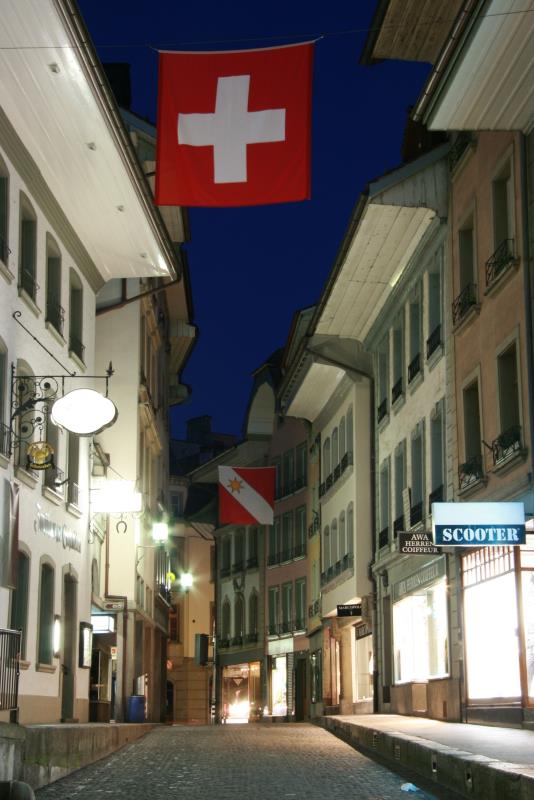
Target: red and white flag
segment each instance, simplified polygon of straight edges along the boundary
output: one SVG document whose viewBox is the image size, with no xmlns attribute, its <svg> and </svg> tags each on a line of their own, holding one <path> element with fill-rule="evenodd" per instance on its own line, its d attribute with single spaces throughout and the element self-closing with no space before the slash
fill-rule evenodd
<svg viewBox="0 0 534 800">
<path fill-rule="evenodd" d="M 159 58 L 159 78 L 155 198 L 158 205 L 206 206 L 241 206 L 303 200 L 310 197 L 311 98 L 313 42 L 282 47 L 229 52 L 161 52 Z"/>
<path fill-rule="evenodd" d="M 275 467 L 247 468 L 219 466 L 219 523 L 224 524 L 273 524 L 273 517 L 275 486 Z"/>
</svg>

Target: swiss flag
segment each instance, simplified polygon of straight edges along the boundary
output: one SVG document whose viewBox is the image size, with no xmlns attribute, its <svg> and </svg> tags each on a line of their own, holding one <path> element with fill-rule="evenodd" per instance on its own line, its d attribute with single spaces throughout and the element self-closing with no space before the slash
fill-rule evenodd
<svg viewBox="0 0 534 800">
<path fill-rule="evenodd" d="M 273 523 L 273 516 L 275 485 L 275 467 L 253 468 L 247 468 L 219 466 L 219 523 L 224 524 L 265 524 L 269 525 Z"/>
<path fill-rule="evenodd" d="M 312 81 L 313 42 L 276 48 L 223 52 L 161 52 L 159 58 L 159 80 L 155 198 L 158 205 L 206 206 L 239 206 L 297 201 L 310 198 L 311 87 Z"/>
</svg>

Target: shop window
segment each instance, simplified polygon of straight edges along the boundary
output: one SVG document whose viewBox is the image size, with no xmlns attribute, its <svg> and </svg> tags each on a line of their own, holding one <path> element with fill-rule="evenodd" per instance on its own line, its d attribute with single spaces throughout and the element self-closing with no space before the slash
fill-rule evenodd
<svg viewBox="0 0 534 800">
<path fill-rule="evenodd" d="M 270 586 L 268 592 L 268 612 L 269 616 L 268 631 L 270 635 L 276 635 L 278 632 L 278 616 L 279 594 L 279 586 Z"/>
<path fill-rule="evenodd" d="M 354 672 L 356 680 L 356 698 L 360 701 L 369 699 L 373 697 L 373 673 L 374 669 L 373 648 L 372 636 L 369 632 L 363 636 L 359 636 L 360 630 L 364 631 L 368 631 L 368 626 L 360 626 L 355 629 L 356 636 L 355 657 L 356 664 Z"/>
<path fill-rule="evenodd" d="M 404 371 L 404 309 L 396 317 L 393 328 L 393 382 L 391 402 L 394 403 L 403 395 L 404 391 L 403 381 Z"/>
<path fill-rule="evenodd" d="M 53 635 L 54 613 L 54 569 L 49 565 L 45 563 L 41 565 L 40 581 L 39 604 L 38 656 L 38 663 L 43 664 L 52 664 L 53 658 Z"/>
<path fill-rule="evenodd" d="M 422 310 L 421 287 L 419 282 L 412 293 L 409 304 L 409 354 L 408 377 L 408 382 L 411 382 L 421 371 L 422 366 L 421 357 L 422 319 Z"/>
<path fill-rule="evenodd" d="M 300 578 L 295 581 L 295 630 L 304 630 L 306 626 L 306 609 L 307 605 L 306 590 L 306 578 Z"/>
<path fill-rule="evenodd" d="M 377 352 L 377 380 L 376 384 L 377 392 L 377 422 L 380 422 L 388 413 L 389 370 L 389 334 L 386 334 L 379 344 Z"/>
<path fill-rule="evenodd" d="M 81 362 L 85 362 L 85 347 L 83 343 L 83 289 L 81 281 L 79 277 L 75 271 L 71 268 L 70 273 L 69 338 L 69 352 L 77 356 Z"/>
<path fill-rule="evenodd" d="M 441 248 L 436 255 L 432 268 L 428 274 L 428 336 L 426 344 L 426 355 L 428 359 L 435 352 L 442 342 L 442 257 L 443 259 L 442 250 Z"/>
<path fill-rule="evenodd" d="M 29 577 L 30 559 L 24 552 L 18 551 L 16 589 L 12 591 L 11 603 L 10 626 L 11 630 L 21 630 L 21 657 L 26 659 L 27 633 L 28 601 L 29 593 Z"/>
<path fill-rule="evenodd" d="M 445 498 L 444 484 L 445 462 L 444 427 L 444 401 L 442 400 L 436 405 L 430 421 L 431 476 L 431 490 L 429 498 L 429 513 L 431 513 L 431 504 L 435 502 L 442 502 Z"/>
<path fill-rule="evenodd" d="M 292 624 L 292 613 L 293 591 L 293 585 L 290 581 L 282 585 L 282 623 L 281 633 L 289 633 L 293 629 Z"/>
<path fill-rule="evenodd" d="M 436 582 L 409 595 L 394 603 L 393 608 L 394 666 L 394 676 L 397 683 L 412 681 L 422 681 L 447 675 L 449 670 L 449 657 L 446 579 L 443 577 Z"/>
<path fill-rule="evenodd" d="M 411 444 L 411 489 L 410 512 L 410 525 L 413 526 L 423 521 L 425 513 L 424 505 L 425 487 L 424 454 L 424 421 L 420 421 L 412 433 Z"/>
<path fill-rule="evenodd" d="M 294 556 L 297 558 L 306 555 L 307 532 L 306 517 L 306 506 L 301 506 L 295 510 L 295 537 Z"/>
<path fill-rule="evenodd" d="M 9 218 L 9 174 L 4 162 L 0 157 L 0 261 L 7 265 L 9 250 L 8 244 Z"/>
<path fill-rule="evenodd" d="M 64 319 L 64 310 L 61 304 L 61 258 L 59 248 L 53 239 L 47 233 L 46 254 L 46 302 L 45 321 L 49 323 L 60 335 L 63 335 Z"/>
<path fill-rule="evenodd" d="M 38 287 L 37 282 L 36 248 L 37 244 L 37 219 L 32 206 L 28 199 L 21 192 L 20 199 L 20 240 L 19 263 L 19 288 L 23 290 L 29 298 L 35 301 Z"/>
<path fill-rule="evenodd" d="M 282 520 L 282 548 L 280 558 L 282 562 L 290 560 L 293 556 L 293 512 L 288 512 L 283 515 Z"/>
</svg>

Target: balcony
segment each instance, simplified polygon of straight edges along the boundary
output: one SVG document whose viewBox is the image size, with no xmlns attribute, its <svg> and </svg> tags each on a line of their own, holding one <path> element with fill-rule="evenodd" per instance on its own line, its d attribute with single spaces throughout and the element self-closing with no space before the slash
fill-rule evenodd
<svg viewBox="0 0 534 800">
<path fill-rule="evenodd" d="M 429 495 L 429 514 L 433 513 L 432 512 L 432 504 L 438 502 L 442 502 L 444 498 L 444 488 L 443 484 L 432 491 Z"/>
<path fill-rule="evenodd" d="M 269 553 L 267 562 L 268 566 L 272 566 L 277 565 L 280 563 L 280 554 L 278 553 Z"/>
<path fill-rule="evenodd" d="M 69 338 L 69 351 L 75 355 L 85 364 L 84 358 L 85 346 L 75 335 L 71 334 Z"/>
<path fill-rule="evenodd" d="M 380 531 L 378 535 L 378 548 L 380 549 L 387 546 L 389 542 L 389 525 Z"/>
<path fill-rule="evenodd" d="M 486 262 L 486 287 L 490 288 L 501 275 L 511 266 L 518 262 L 515 252 L 514 239 L 506 239 L 499 245 L 493 254 Z"/>
<path fill-rule="evenodd" d="M 408 367 L 408 383 L 411 383 L 414 379 L 421 371 L 421 363 L 420 353 L 417 353 L 409 364 Z"/>
<path fill-rule="evenodd" d="M 522 451 L 521 430 L 521 426 L 515 425 L 509 428 L 502 433 L 492 442 L 491 446 L 494 466 L 496 466 L 505 461 L 515 454 Z"/>
<path fill-rule="evenodd" d="M 426 342 L 426 354 L 428 360 L 434 352 L 438 349 L 442 342 L 441 337 L 441 324 L 438 324 L 433 330 L 428 338 Z"/>
<path fill-rule="evenodd" d="M 333 475 L 334 474 L 330 474 L 326 479 L 325 484 L 325 492 L 328 492 L 331 487 L 332 487 L 334 482 Z"/>
<path fill-rule="evenodd" d="M 280 563 L 288 562 L 292 560 L 293 554 L 293 549 L 291 548 L 286 548 L 285 550 L 281 551 L 280 556 L 279 554 Z"/>
<path fill-rule="evenodd" d="M 305 618 L 297 617 L 295 621 L 294 628 L 295 631 L 304 631 L 306 628 Z"/>
<path fill-rule="evenodd" d="M 403 392 L 403 381 L 401 376 L 392 387 L 392 405 L 402 396 Z"/>
<path fill-rule="evenodd" d="M 423 500 L 411 506 L 410 511 L 410 526 L 412 527 L 423 521 Z"/>
<path fill-rule="evenodd" d="M 240 635 L 232 637 L 231 642 L 231 646 L 242 646 L 243 644 L 243 635 Z"/>
<path fill-rule="evenodd" d="M 54 301 L 49 301 L 47 302 L 45 322 L 48 322 L 62 337 L 63 333 L 65 316 L 65 312 L 62 306 L 58 303 Z"/>
<path fill-rule="evenodd" d="M 353 567 L 354 559 L 354 558 L 352 553 L 348 553 L 343 556 L 342 563 L 342 571 L 344 571 Z"/>
<path fill-rule="evenodd" d="M 381 423 L 379 422 L 387 416 L 388 410 L 387 398 L 384 398 L 378 406 L 377 411 L 377 423 Z"/>
<path fill-rule="evenodd" d="M 404 529 L 404 515 L 401 515 L 394 520 L 393 527 L 394 538 L 397 538 L 399 531 L 403 531 Z"/>
<path fill-rule="evenodd" d="M 353 456 L 352 451 L 349 451 L 344 454 L 340 462 L 335 467 L 332 473 L 327 476 L 324 482 L 319 485 L 319 498 L 323 497 L 341 477 L 349 465 L 353 465 Z M 315 523 L 319 529 L 320 526 L 320 521 L 316 519 Z"/>
<path fill-rule="evenodd" d="M 279 627 L 278 623 L 270 623 L 267 627 L 267 635 L 270 636 L 274 636 L 278 635 L 279 631 Z"/>
<path fill-rule="evenodd" d="M 484 479 L 484 473 L 481 455 L 476 455 L 471 458 L 459 466 L 459 490 L 465 489 L 474 484 Z"/>
<path fill-rule="evenodd" d="M 218 641 L 218 645 L 220 649 L 225 649 L 229 647 L 230 645 L 230 638 L 227 636 L 221 636 Z"/>
<path fill-rule="evenodd" d="M 22 269 L 20 272 L 20 277 L 19 288 L 25 291 L 25 292 L 31 299 L 35 301 L 36 296 L 39 286 L 36 281 L 34 271 L 26 269 Z"/>
<path fill-rule="evenodd" d="M 245 643 L 248 644 L 257 643 L 258 639 L 258 633 L 256 632 L 252 632 L 245 635 Z"/>
<path fill-rule="evenodd" d="M 476 284 L 472 283 L 468 283 L 454 300 L 452 306 L 453 325 L 457 325 L 477 303 L 476 294 Z"/>
<path fill-rule="evenodd" d="M 304 542 L 300 542 L 295 545 L 293 553 L 293 558 L 298 558 L 302 557 L 306 555 L 306 543 Z"/>
</svg>

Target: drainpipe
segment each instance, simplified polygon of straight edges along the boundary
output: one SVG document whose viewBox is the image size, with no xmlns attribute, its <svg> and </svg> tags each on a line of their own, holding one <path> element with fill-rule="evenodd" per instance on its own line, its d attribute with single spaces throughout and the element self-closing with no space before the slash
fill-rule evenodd
<svg viewBox="0 0 534 800">
<path fill-rule="evenodd" d="M 534 398 L 533 339 L 532 296 L 530 257 L 528 198 L 527 173 L 527 148 L 526 137 L 524 133 L 520 133 L 520 181 L 521 203 L 523 272 L 525 308 L 527 369 L 527 378 L 529 413 L 530 443 L 530 452 L 531 460 L 534 456 Z M 534 513 L 534 507 L 529 509 L 529 513 Z"/>
<path fill-rule="evenodd" d="M 109 568 L 110 564 L 109 547 L 110 530 L 109 523 L 109 515 L 106 524 L 106 529 L 105 568 L 105 577 L 104 598 L 107 600 L 118 600 L 123 601 L 124 605 L 123 618 L 123 642 L 122 665 L 122 689 L 121 693 L 122 715 L 124 722 L 126 719 L 126 679 L 128 628 L 128 604 L 126 595 L 119 595 L 109 594 Z"/>
</svg>

